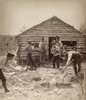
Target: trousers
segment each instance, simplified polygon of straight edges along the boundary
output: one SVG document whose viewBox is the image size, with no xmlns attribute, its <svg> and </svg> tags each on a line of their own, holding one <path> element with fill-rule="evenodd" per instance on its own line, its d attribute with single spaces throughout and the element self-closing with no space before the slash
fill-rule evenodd
<svg viewBox="0 0 86 100">
<path fill-rule="evenodd" d="M 28 65 L 31 65 L 35 67 L 36 69 L 36 66 L 32 58 L 32 54 L 30 53 L 27 54 L 27 59 Z"/>
<path fill-rule="evenodd" d="M 57 56 L 53 56 L 52 60 L 53 66 L 54 69 L 55 67 L 55 62 L 57 64 L 57 68 L 59 68 L 59 66 L 60 58 L 58 54 Z"/>
<path fill-rule="evenodd" d="M 81 55 L 77 55 L 72 57 L 73 61 L 73 64 L 75 73 L 76 75 L 79 71 L 80 73 L 81 67 Z"/>
<path fill-rule="evenodd" d="M 9 92 L 8 91 L 6 84 L 6 79 L 2 71 L 2 69 L 0 69 L 0 78 L 2 81 L 5 92 Z"/>
</svg>

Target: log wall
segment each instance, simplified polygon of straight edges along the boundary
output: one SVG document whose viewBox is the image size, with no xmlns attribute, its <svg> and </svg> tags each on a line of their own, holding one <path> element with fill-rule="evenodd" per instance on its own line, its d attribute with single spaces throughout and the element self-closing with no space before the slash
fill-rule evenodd
<svg viewBox="0 0 86 100">
<path fill-rule="evenodd" d="M 28 41 L 32 41 L 34 43 L 39 43 L 41 39 L 42 35 L 44 37 L 46 45 L 47 53 L 46 53 L 48 57 L 49 53 L 49 37 L 53 37 L 58 35 L 56 34 L 48 34 L 46 35 L 42 34 L 39 36 L 33 36 L 29 35 L 31 36 L 25 35 L 21 35 L 18 39 L 18 43 L 21 43 L 23 48 L 24 47 L 27 45 Z M 80 36 L 75 33 L 74 32 L 71 36 L 70 33 L 68 34 L 69 33 L 65 34 L 67 33 L 63 34 L 59 34 L 59 35 L 62 39 L 62 41 L 77 41 L 77 47 L 78 51 L 82 52 L 86 52 L 86 41 L 84 37 Z M 26 59 L 26 57 L 27 53 L 21 49 L 21 59 Z M 33 57 L 38 57 L 39 55 L 39 51 L 37 50 L 36 49 L 33 53 Z M 69 47 L 68 50 L 71 50 L 71 47 Z"/>
<path fill-rule="evenodd" d="M 27 30 L 21 34 L 16 37 L 17 41 L 18 44 L 22 44 L 22 48 L 26 46 L 28 42 L 28 41 L 32 41 L 34 43 L 39 43 L 39 41 L 40 41 L 42 37 L 44 37 L 46 45 L 47 51 L 47 57 L 49 54 L 49 37 L 51 37 L 60 36 L 63 42 L 64 41 L 76 41 L 77 43 L 77 47 L 78 51 L 86 53 L 86 38 L 83 36 L 82 36 L 80 32 L 73 27 L 69 25 L 61 20 L 54 16 L 54 17 L 51 18 L 35 26 L 34 26 L 31 28 Z M 22 59 L 26 58 L 26 55 L 27 53 L 21 49 L 21 59 L 24 58 Z M 33 56 L 38 56 L 39 54 L 38 50 L 36 50 L 33 52 Z M 72 47 L 68 47 L 68 50 L 72 49 L 70 48 Z"/>
</svg>

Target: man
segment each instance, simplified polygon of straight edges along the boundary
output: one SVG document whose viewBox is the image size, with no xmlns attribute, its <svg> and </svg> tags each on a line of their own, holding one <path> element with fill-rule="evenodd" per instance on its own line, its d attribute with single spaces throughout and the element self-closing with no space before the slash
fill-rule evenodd
<svg viewBox="0 0 86 100">
<path fill-rule="evenodd" d="M 55 62 L 57 64 L 57 68 L 59 68 L 59 61 L 60 49 L 58 45 L 58 48 L 54 42 L 52 45 L 51 52 L 53 56 L 52 60 L 53 64 L 53 68 L 55 68 Z"/>
<path fill-rule="evenodd" d="M 76 75 L 78 72 L 80 72 L 81 69 L 81 60 L 82 60 L 82 57 L 81 55 L 80 52 L 76 51 L 76 47 L 74 47 L 72 48 L 72 51 L 69 51 L 67 55 L 68 57 L 66 65 L 67 67 L 70 64 L 70 62 L 73 63 L 74 69 Z M 77 65 L 79 65 L 77 66 Z M 77 68 L 77 67 L 79 67 Z M 72 62 L 71 61 L 72 61 Z"/>
<path fill-rule="evenodd" d="M 6 66 L 9 65 L 9 61 L 13 59 L 14 57 L 14 55 L 10 53 L 9 54 L 8 52 L 7 57 L 6 56 L 4 57 L 0 57 L 0 78 L 2 81 L 4 89 L 5 92 L 9 92 L 9 91 L 6 85 L 6 79 L 4 75 L 2 70 L 5 69 Z"/>
<path fill-rule="evenodd" d="M 39 46 L 40 58 L 40 62 L 45 61 L 46 54 L 46 50 L 44 41 L 44 37 L 41 38 L 43 39 L 39 42 Z"/>
<path fill-rule="evenodd" d="M 17 58 L 17 62 L 20 66 L 21 59 L 20 61 L 20 55 L 21 45 L 21 43 L 17 49 L 17 56 L 18 60 Z"/>
<path fill-rule="evenodd" d="M 32 50 L 31 40 L 30 42 L 29 40 L 28 45 L 25 49 L 27 52 L 27 58 L 28 66 L 30 63 L 31 67 L 30 69 L 33 69 L 33 67 L 37 68 L 33 61 L 32 56 L 33 48 Z"/>
<path fill-rule="evenodd" d="M 60 47 L 61 49 L 63 47 L 63 43 L 61 42 L 61 38 L 58 36 L 56 36 L 56 45 Z"/>
<path fill-rule="evenodd" d="M 61 41 L 59 36 L 56 36 L 56 40 L 54 45 L 54 49 L 52 46 L 51 52 L 53 55 L 53 60 L 52 58 L 53 64 L 53 68 L 55 68 L 55 61 L 57 64 L 57 68 L 59 68 L 60 63 L 59 65 L 60 61 L 61 51 L 63 45 Z"/>
</svg>

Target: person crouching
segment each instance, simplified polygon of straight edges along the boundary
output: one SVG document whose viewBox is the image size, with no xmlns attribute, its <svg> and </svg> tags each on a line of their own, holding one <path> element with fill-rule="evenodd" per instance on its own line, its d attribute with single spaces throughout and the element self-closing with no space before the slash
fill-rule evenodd
<svg viewBox="0 0 86 100">
<path fill-rule="evenodd" d="M 76 47 L 73 47 L 72 50 L 67 53 L 68 58 L 67 61 L 66 65 L 67 67 L 70 63 L 70 61 L 73 65 L 75 74 L 77 75 L 78 73 L 79 71 L 80 73 L 81 67 L 82 56 L 81 53 L 76 50 Z"/>
<path fill-rule="evenodd" d="M 14 55 L 10 53 L 8 53 L 7 56 L 0 57 L 0 78 L 2 81 L 2 82 L 4 89 L 5 92 L 9 92 L 9 91 L 6 84 L 6 79 L 4 75 L 3 70 L 8 64 L 8 62 L 14 58 Z"/>
</svg>

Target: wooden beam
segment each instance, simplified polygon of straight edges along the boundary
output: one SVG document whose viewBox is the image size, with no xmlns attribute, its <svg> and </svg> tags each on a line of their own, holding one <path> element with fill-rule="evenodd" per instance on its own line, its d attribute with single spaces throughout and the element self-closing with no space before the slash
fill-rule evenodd
<svg viewBox="0 0 86 100">
<path fill-rule="evenodd" d="M 84 100 L 86 100 L 86 65 L 84 68 Z"/>
</svg>

